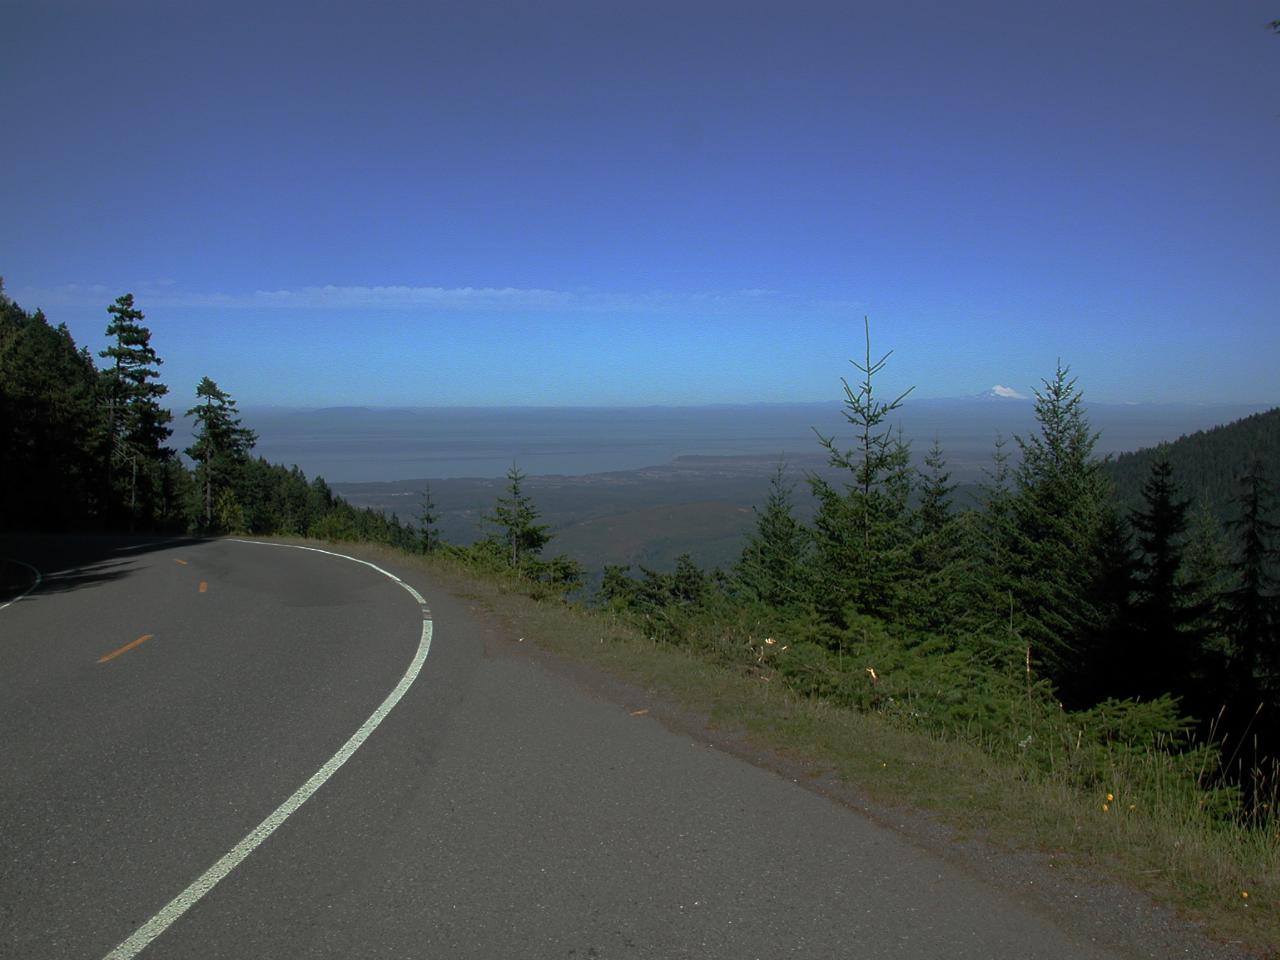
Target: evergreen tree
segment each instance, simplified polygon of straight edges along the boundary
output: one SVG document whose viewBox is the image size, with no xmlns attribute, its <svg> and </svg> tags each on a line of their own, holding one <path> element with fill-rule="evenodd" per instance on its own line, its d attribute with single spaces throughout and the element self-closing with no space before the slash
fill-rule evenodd
<svg viewBox="0 0 1280 960">
<path fill-rule="evenodd" d="M 1022 638 L 1029 644 L 1029 655 L 1057 686 L 1077 665 L 1073 658 L 1082 639 L 1099 629 L 1098 615 L 1088 600 L 1107 492 L 1106 481 L 1092 455 L 1097 436 L 1091 429 L 1082 403 L 1068 369 L 1059 364 L 1053 379 L 1043 381 L 1044 389 L 1035 391 L 1035 409 L 1039 432 L 1026 438 L 1015 436 L 1022 458 L 1015 475 L 1016 493 L 1012 500 L 1011 587 Z"/>
<path fill-rule="evenodd" d="M 1013 603 L 1013 544 L 1015 537 L 1013 510 L 1013 477 L 1007 439 L 997 432 L 990 467 L 983 468 L 984 479 L 979 486 L 981 509 L 961 513 L 953 523 L 956 540 L 955 547 L 954 594 L 946 599 L 954 608 L 953 624 L 968 635 L 977 655 L 985 662 L 1007 668 L 1016 654 L 1021 662 L 1024 658 L 1011 644 L 1010 608 Z"/>
<path fill-rule="evenodd" d="M 918 515 L 921 532 L 926 535 L 937 534 L 951 517 L 952 500 L 955 484 L 950 483 L 951 474 L 946 468 L 946 461 L 937 433 L 924 461 L 927 471 L 920 471 L 921 489 L 921 498 Z"/>
<path fill-rule="evenodd" d="M 912 465 L 910 443 L 904 438 L 903 426 L 899 423 L 893 431 L 893 438 L 890 448 L 890 466 L 884 481 L 884 491 L 886 495 L 887 518 L 896 531 L 899 542 L 911 536 L 910 526 L 911 522 L 910 509 L 912 497 L 917 487 L 918 475 Z"/>
<path fill-rule="evenodd" d="M 1108 697 L 1125 698 L 1143 694 L 1141 670 L 1143 662 L 1134 634 L 1133 596 L 1135 587 L 1135 560 L 1131 531 L 1122 517 L 1109 505 L 1103 508 L 1098 531 L 1096 559 L 1091 570 L 1087 601 L 1095 616 L 1077 642 L 1073 668 L 1058 678 L 1058 696 L 1069 708 L 1087 708 Z"/>
<path fill-rule="evenodd" d="M 429 554 L 434 553 L 440 544 L 440 535 L 437 526 L 439 516 L 432 498 L 430 484 L 426 483 L 424 487 L 418 513 L 417 540 L 418 548 L 422 553 Z"/>
<path fill-rule="evenodd" d="M 939 440 L 936 436 L 925 460 L 926 471 L 911 470 L 912 485 L 919 490 L 919 504 L 912 513 L 904 507 L 902 523 L 908 539 L 905 551 L 905 562 L 898 575 L 899 593 L 903 599 L 894 615 L 900 623 L 919 631 L 946 631 L 965 618 L 964 602 L 959 595 L 972 574 L 973 555 L 966 555 L 964 543 L 972 538 L 972 517 L 961 523 L 951 510 L 951 496 L 954 489 Z"/>
<path fill-rule="evenodd" d="M 863 376 L 856 390 L 843 378 L 844 416 L 855 432 L 855 447 L 849 451 L 840 449 L 833 438 L 817 434 L 831 465 L 851 472 L 853 480 L 841 494 L 820 478 L 811 477 L 810 484 L 819 504 L 815 527 L 819 564 L 817 596 L 822 613 L 837 626 L 842 626 L 853 609 L 862 614 L 883 615 L 895 604 L 895 584 L 902 567 L 908 538 L 904 522 L 909 484 L 902 482 L 909 474 L 909 448 L 885 422 L 890 414 L 901 406 L 910 389 L 888 402 L 880 401 L 874 390 L 875 377 L 883 370 L 891 352 L 873 361 L 868 322 L 864 320 L 865 362 L 850 361 Z"/>
<path fill-rule="evenodd" d="M 1130 522 L 1137 533 L 1138 556 L 1136 569 L 1130 662 L 1126 665 L 1133 695 L 1152 700 L 1165 692 L 1184 697 L 1193 674 L 1193 665 L 1203 638 L 1196 629 L 1202 614 L 1191 605 L 1182 574 L 1190 501 L 1179 497 L 1168 460 L 1156 460 L 1143 490 L 1144 508 L 1130 513 Z"/>
<path fill-rule="evenodd" d="M 338 501 L 323 477 L 316 476 L 308 487 L 305 508 L 307 519 L 307 533 L 311 536 L 316 536 L 316 525 L 333 512 Z"/>
<path fill-rule="evenodd" d="M 158 529 L 171 534 L 186 532 L 190 524 L 189 506 L 194 497 L 194 481 L 190 472 L 176 455 L 165 460 L 159 471 L 158 482 L 154 490 L 153 519 Z"/>
<path fill-rule="evenodd" d="M 984 507 L 978 527 L 981 537 L 976 554 L 981 572 L 981 579 L 990 595 L 1000 597 L 998 603 L 981 605 L 986 609 L 1003 609 L 1011 589 L 1012 577 L 1012 548 L 1014 537 L 1012 474 L 1006 438 L 998 432 L 995 437 L 991 468 L 983 471 L 986 478 L 981 486 Z"/>
<path fill-rule="evenodd" d="M 539 560 L 534 563 L 531 571 L 533 579 L 550 586 L 563 593 L 570 592 L 580 586 L 584 576 L 584 570 L 581 564 L 564 554 L 559 554 L 548 560 Z"/>
<path fill-rule="evenodd" d="M 1212 654 L 1217 660 L 1225 657 L 1228 647 L 1225 637 L 1225 595 L 1230 586 L 1231 573 L 1228 546 L 1221 526 L 1205 502 L 1201 502 L 1190 511 L 1187 544 L 1184 553 L 1184 589 L 1191 605 L 1200 614 L 1196 629 L 1204 639 L 1201 654 Z M 1217 675 L 1223 671 L 1213 669 L 1212 674 Z"/>
<path fill-rule="evenodd" d="M 256 442 L 256 434 L 242 426 L 234 400 L 209 378 L 204 376 L 195 391 L 199 402 L 185 414 L 195 419 L 197 430 L 194 444 L 184 452 L 196 462 L 196 479 L 202 500 L 203 525 L 205 529 L 234 529 L 244 524 L 243 513 L 237 494 L 249 453 Z"/>
<path fill-rule="evenodd" d="M 522 483 L 527 477 L 513 464 L 507 475 L 508 483 L 507 496 L 498 498 L 492 513 L 483 519 L 495 529 L 490 539 L 503 548 L 508 566 L 519 569 L 526 560 L 534 558 L 551 539 L 547 526 L 537 523 L 539 513 L 532 500 L 523 490 Z"/>
<path fill-rule="evenodd" d="M 793 486 L 786 482 L 783 465 L 779 466 L 771 480 L 763 512 L 758 510 L 756 528 L 744 549 L 734 571 L 737 584 L 745 595 L 780 609 L 792 607 L 803 602 L 807 594 L 807 567 L 811 543 L 811 535 L 795 518 L 792 501 Z"/>
<path fill-rule="evenodd" d="M 286 470 L 282 465 L 278 465 L 279 476 L 275 501 L 276 523 L 278 532 L 294 536 L 305 535 L 309 527 L 310 519 L 308 508 L 309 485 L 303 472 L 296 464 Z"/>
<path fill-rule="evenodd" d="M 636 583 L 629 575 L 630 565 L 607 564 L 604 568 L 602 579 L 596 595 L 596 602 L 600 605 L 616 612 L 621 612 L 633 607 L 636 594 Z"/>
<path fill-rule="evenodd" d="M 708 578 L 687 552 L 676 558 L 675 570 L 670 579 L 670 597 L 673 602 L 683 605 L 693 605 L 702 601 L 708 589 Z"/>
<path fill-rule="evenodd" d="M 154 520 L 156 492 L 166 463 L 174 453 L 164 445 L 171 433 L 172 414 L 158 402 L 169 390 L 158 379 L 161 360 L 150 344 L 150 330 L 141 324 L 145 314 L 135 308 L 132 294 L 125 293 L 106 309 L 111 316 L 105 335 L 115 341 L 98 355 L 110 362 L 100 373 L 101 391 L 106 414 L 106 460 L 108 497 L 114 499 L 117 489 L 122 489 L 131 527 L 140 519 Z"/>
<path fill-rule="evenodd" d="M 0 285 L 0 529 L 26 528 L 64 531 L 96 521 L 102 515 L 103 475 L 100 453 L 92 439 L 103 433 L 103 417 L 97 405 L 97 372 L 88 353 L 77 348 L 65 325 L 52 327 L 40 310 L 30 315 L 4 294 Z"/>
<path fill-rule="evenodd" d="M 1010 465 L 1010 455 L 1007 451 L 1008 439 L 997 431 L 993 446 L 991 467 L 983 470 L 985 479 L 981 485 L 987 510 L 994 510 L 997 514 L 1006 515 L 1011 512 L 1012 488 L 1012 469 Z"/>
<path fill-rule="evenodd" d="M 651 569 L 641 564 L 639 568 L 641 579 L 635 582 L 632 603 L 633 608 L 646 614 L 651 614 L 666 607 L 672 603 L 673 591 L 673 577 Z"/>
<path fill-rule="evenodd" d="M 1249 710 L 1260 695 L 1274 702 L 1280 701 L 1280 643 L 1277 639 L 1277 608 L 1275 566 L 1277 558 L 1276 540 L 1280 527 L 1272 518 L 1275 494 L 1265 475 L 1261 461 L 1255 461 L 1240 481 L 1240 492 L 1236 499 L 1238 516 L 1230 525 L 1238 544 L 1237 558 L 1234 564 L 1235 584 L 1227 593 L 1225 599 L 1231 622 L 1232 669 L 1235 685 Z"/>
</svg>

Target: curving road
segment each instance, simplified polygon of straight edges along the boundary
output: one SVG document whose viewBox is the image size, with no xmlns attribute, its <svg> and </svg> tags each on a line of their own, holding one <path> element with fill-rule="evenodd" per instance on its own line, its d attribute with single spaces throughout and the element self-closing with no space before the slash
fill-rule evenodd
<svg viewBox="0 0 1280 960">
<path fill-rule="evenodd" d="M 1114 952 L 842 806 L 610 702 L 514 650 L 511 636 L 460 601 L 405 571 L 383 571 L 333 554 L 245 542 L 36 539 L 6 541 L 3 553 L 42 572 L 40 587 L 0 612 L 0 956 L 17 958 L 510 957 L 722 957 L 1098 958 L 1166 953 Z M 7 601 L 34 582 L 34 572 L 11 563 L 3 569 Z M 310 780 L 309 800 L 287 806 Z"/>
</svg>

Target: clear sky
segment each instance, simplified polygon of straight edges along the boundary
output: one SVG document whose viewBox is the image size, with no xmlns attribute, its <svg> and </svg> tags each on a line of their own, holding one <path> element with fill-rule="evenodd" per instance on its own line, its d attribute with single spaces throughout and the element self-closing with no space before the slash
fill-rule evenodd
<svg viewBox="0 0 1280 960">
<path fill-rule="evenodd" d="M 79 342 L 101 349 L 108 302 L 130 290 L 146 314 L 178 407 L 206 373 L 244 404 L 626 404 L 812 400 L 836 397 L 869 315 L 877 345 L 895 350 L 886 387 L 916 383 L 920 396 L 971 395 L 1000 382 L 1027 393 L 1062 357 L 1092 400 L 1280 401 L 1280 37 L 1267 29 L 1280 3 L 1226 0 L 1035 3 L 514 3 L 296 4 L 7 2 L 0 32 L 0 114 L 3 118 L 0 272 L 13 299 L 68 324 Z"/>
</svg>

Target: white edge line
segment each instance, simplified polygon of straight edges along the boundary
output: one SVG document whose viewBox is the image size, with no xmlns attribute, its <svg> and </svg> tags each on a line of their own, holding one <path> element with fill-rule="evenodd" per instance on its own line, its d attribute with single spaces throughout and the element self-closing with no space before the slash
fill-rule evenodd
<svg viewBox="0 0 1280 960">
<path fill-rule="evenodd" d="M 149 920 L 107 955 L 103 960 L 131 960 L 209 892 L 243 861 L 317 791 L 358 749 L 396 705 L 418 676 L 429 652 L 432 635 L 432 621 L 424 614 L 419 647 L 410 665 L 396 686 L 367 720 L 326 763 L 240 842 Z M 425 608 L 425 601 L 415 589 L 392 574 L 369 562 L 334 552 L 305 546 L 228 538 L 236 542 L 286 547 L 328 554 L 369 566 L 398 583 Z"/>
<path fill-rule="evenodd" d="M 0 558 L 2 560 L 19 565 L 28 569 L 34 574 L 35 578 L 31 586 L 16 597 L 0 605 L 1 611 L 23 599 L 41 585 L 43 581 L 43 577 L 40 571 L 32 565 L 25 562 L 11 558 Z"/>
</svg>

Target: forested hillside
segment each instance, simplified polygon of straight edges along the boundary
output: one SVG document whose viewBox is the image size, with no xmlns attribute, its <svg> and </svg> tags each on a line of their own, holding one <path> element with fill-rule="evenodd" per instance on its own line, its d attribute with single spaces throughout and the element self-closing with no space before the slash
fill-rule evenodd
<svg viewBox="0 0 1280 960">
<path fill-rule="evenodd" d="M 256 437 L 241 425 L 234 400 L 207 376 L 195 388 L 198 403 L 184 413 L 195 422 L 195 443 L 184 451 L 195 466 L 188 468 L 168 444 L 174 415 L 165 403 L 170 390 L 159 375 L 162 362 L 150 345 L 150 332 L 129 293 L 107 307 L 109 346 L 96 358 L 76 345 L 65 325 L 52 326 L 42 312 L 29 313 L 5 296 L 0 288 L 0 531 L 119 531 L 161 533 L 282 533 L 338 539 L 365 539 L 409 547 L 416 535 L 380 512 L 355 509 L 333 494 L 320 477 L 310 481 L 300 472 L 251 456 Z"/>
<path fill-rule="evenodd" d="M 1238 479 L 1254 462 L 1260 462 L 1274 480 L 1280 472 L 1280 407 L 1211 429 L 1198 431 L 1167 444 L 1123 454 L 1105 463 L 1104 471 L 1114 485 L 1117 502 L 1125 509 L 1138 508 L 1142 499 L 1142 488 L 1154 464 L 1162 460 L 1168 462 L 1184 496 L 1205 507 L 1221 522 L 1233 517 L 1232 502 L 1239 492 Z"/>
</svg>

